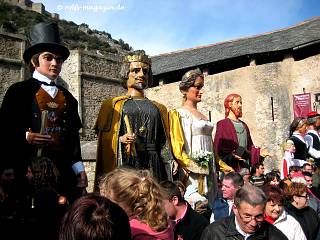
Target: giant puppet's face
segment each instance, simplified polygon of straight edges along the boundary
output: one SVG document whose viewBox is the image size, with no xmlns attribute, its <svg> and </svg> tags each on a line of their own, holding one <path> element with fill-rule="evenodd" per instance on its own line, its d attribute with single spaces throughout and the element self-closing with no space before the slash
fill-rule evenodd
<svg viewBox="0 0 320 240">
<path fill-rule="evenodd" d="M 201 102 L 201 99 L 203 94 L 204 78 L 202 76 L 198 76 L 195 81 L 193 85 L 185 92 L 186 96 L 186 99 L 192 102 L 196 103 Z"/>
<path fill-rule="evenodd" d="M 234 113 L 234 115 L 238 118 L 242 117 L 242 99 L 239 95 L 239 97 L 235 97 L 232 102 L 229 103 L 230 110 Z"/>
<path fill-rule="evenodd" d="M 127 87 L 130 88 L 134 88 L 138 90 L 142 90 L 146 88 L 148 85 L 149 77 L 150 65 L 146 63 L 140 62 L 131 62 L 130 65 L 127 83 Z"/>
<path fill-rule="evenodd" d="M 33 63 L 32 63 L 37 71 L 43 75 L 47 77 L 52 80 L 55 80 L 59 75 L 61 71 L 62 65 L 64 61 L 62 57 L 58 54 L 56 54 L 49 52 L 42 52 L 39 56 L 39 66 L 37 66 Z"/>
</svg>

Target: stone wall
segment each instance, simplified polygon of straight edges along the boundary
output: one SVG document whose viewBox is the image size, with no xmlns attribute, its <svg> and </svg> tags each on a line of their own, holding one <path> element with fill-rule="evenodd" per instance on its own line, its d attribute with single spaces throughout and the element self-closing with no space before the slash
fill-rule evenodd
<svg viewBox="0 0 320 240">
<path fill-rule="evenodd" d="M 109 98 L 125 94 L 125 90 L 116 83 L 103 80 L 86 78 L 82 78 L 82 100 L 83 98 L 82 105 L 82 115 L 83 131 L 83 135 L 82 140 L 87 141 L 91 141 L 95 139 L 95 134 L 93 129 L 101 104 L 103 99 Z"/>
<path fill-rule="evenodd" d="M 23 80 L 26 73 L 25 70 L 25 65 L 21 59 L 23 51 L 24 51 L 25 43 L 24 44 L 25 38 L 21 35 L 9 34 L 1 33 L 0 31 L 0 105 L 5 93 L 9 87 L 9 86 L 18 81 Z"/>
<path fill-rule="evenodd" d="M 268 149 L 272 156 L 265 161 L 268 168 L 278 168 L 283 154 L 280 144 L 281 145 L 288 136 L 289 126 L 293 118 L 292 101 L 292 94 L 297 94 L 302 93 L 303 89 L 312 94 L 319 92 L 320 76 L 319 77 L 320 65 L 320 55 L 316 55 L 296 62 L 291 56 L 287 56 L 282 62 L 274 62 L 261 65 L 255 65 L 254 62 L 249 66 L 213 75 L 209 75 L 205 77 L 205 92 L 203 97 L 203 101 L 199 104 L 199 110 L 207 115 L 211 112 L 211 121 L 215 123 L 224 117 L 224 111 L 223 102 L 226 96 L 231 93 L 237 93 L 241 95 L 243 99 L 243 120 L 248 124 L 255 145 Z M 182 101 L 182 97 L 178 87 L 178 83 L 172 83 L 147 90 L 147 95 L 150 99 L 158 101 L 170 108 L 176 108 L 181 106 Z M 273 98 L 274 114 L 274 122 L 272 119 L 271 97 Z"/>
</svg>

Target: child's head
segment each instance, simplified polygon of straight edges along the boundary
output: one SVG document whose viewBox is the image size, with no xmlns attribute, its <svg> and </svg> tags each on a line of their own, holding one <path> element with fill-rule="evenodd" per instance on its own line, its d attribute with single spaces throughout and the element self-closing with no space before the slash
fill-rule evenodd
<svg viewBox="0 0 320 240">
<path fill-rule="evenodd" d="M 59 240 L 72 240 L 89 239 L 93 240 L 98 239 L 106 239 L 115 240 L 119 239 L 123 240 L 127 240 L 131 239 L 129 220 L 124 211 L 118 206 L 105 197 L 93 195 L 86 195 L 76 200 L 64 216 L 60 229 Z"/>
<path fill-rule="evenodd" d="M 152 177 L 149 171 L 145 170 L 136 171 L 131 169 L 119 168 L 111 172 L 104 178 L 100 181 L 100 191 L 101 195 L 105 196 L 123 208 L 129 217 L 134 217 L 145 223 L 155 230 L 159 231 L 165 229 L 167 226 L 167 218 L 162 205 L 162 197 L 159 185 Z"/>
</svg>

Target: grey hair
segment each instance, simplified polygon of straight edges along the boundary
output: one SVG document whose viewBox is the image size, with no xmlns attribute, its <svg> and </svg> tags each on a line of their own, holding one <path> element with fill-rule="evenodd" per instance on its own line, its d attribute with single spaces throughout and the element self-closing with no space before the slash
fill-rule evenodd
<svg viewBox="0 0 320 240">
<path fill-rule="evenodd" d="M 239 173 L 242 177 L 248 174 L 250 174 L 250 172 L 248 168 L 241 168 L 239 172 Z"/>
<path fill-rule="evenodd" d="M 253 206 L 264 205 L 266 204 L 267 200 L 266 196 L 263 191 L 259 188 L 250 184 L 246 184 L 236 192 L 234 199 L 234 203 L 238 209 L 240 206 L 241 202 L 245 202 Z"/>
<path fill-rule="evenodd" d="M 183 75 L 182 79 L 179 85 L 179 89 L 181 92 L 186 91 L 192 86 L 193 86 L 195 82 L 197 77 L 202 77 L 203 79 L 203 74 L 199 68 L 196 68 L 198 69 L 191 70 L 187 72 Z"/>
</svg>

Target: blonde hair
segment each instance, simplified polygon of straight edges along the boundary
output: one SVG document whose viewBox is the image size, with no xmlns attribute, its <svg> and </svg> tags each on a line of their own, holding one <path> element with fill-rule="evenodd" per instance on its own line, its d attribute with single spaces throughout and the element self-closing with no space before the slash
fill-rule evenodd
<svg viewBox="0 0 320 240">
<path fill-rule="evenodd" d="M 159 185 L 153 178 L 148 170 L 144 170 L 136 171 L 132 169 L 118 168 L 106 175 L 107 176 L 100 181 L 100 193 L 105 196 L 110 198 L 110 199 L 124 208 L 128 215 L 134 216 L 147 225 L 156 231 L 161 231 L 166 229 L 168 225 L 166 214 L 162 204 L 163 197 L 162 197 Z"/>
<path fill-rule="evenodd" d="M 288 139 L 287 141 L 282 144 L 282 147 L 284 151 L 288 151 L 293 145 L 294 147 L 294 142 L 292 140 Z"/>
</svg>

